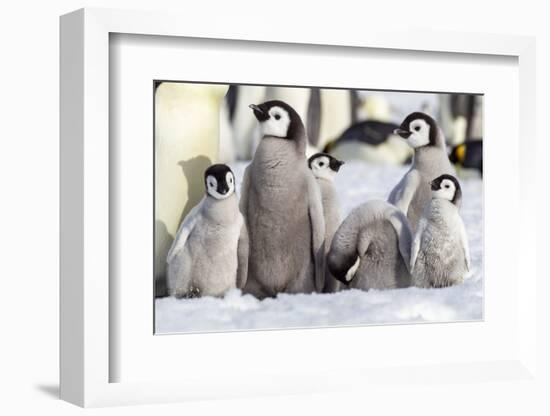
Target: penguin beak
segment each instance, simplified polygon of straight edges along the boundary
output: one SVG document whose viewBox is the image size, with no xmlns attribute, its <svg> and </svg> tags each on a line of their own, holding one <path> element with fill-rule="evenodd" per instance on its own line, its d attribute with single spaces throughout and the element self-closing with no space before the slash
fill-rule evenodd
<svg viewBox="0 0 550 416">
<path fill-rule="evenodd" d="M 439 188 L 438 183 L 437 185 L 436 180 L 432 180 L 430 183 L 431 187 L 431 190 L 434 191 L 438 190 Z"/>
<path fill-rule="evenodd" d="M 405 139 L 409 139 L 407 138 L 413 133 L 407 130 L 402 129 L 398 128 L 400 129 L 395 129 L 393 133 L 400 136 L 401 137 Z"/>
<path fill-rule="evenodd" d="M 218 186 L 217 191 L 222 195 L 226 195 L 229 190 L 229 187 L 225 184 L 221 184 L 223 185 Z"/>
<path fill-rule="evenodd" d="M 330 167 L 336 172 L 338 172 L 340 168 L 345 163 L 344 161 L 336 160 L 335 161 L 334 159 L 330 161 Z"/>
<path fill-rule="evenodd" d="M 257 120 L 261 122 L 266 120 L 269 118 L 269 114 L 268 114 L 259 106 L 254 104 L 250 104 L 249 107 L 250 108 L 252 109 Z"/>
</svg>

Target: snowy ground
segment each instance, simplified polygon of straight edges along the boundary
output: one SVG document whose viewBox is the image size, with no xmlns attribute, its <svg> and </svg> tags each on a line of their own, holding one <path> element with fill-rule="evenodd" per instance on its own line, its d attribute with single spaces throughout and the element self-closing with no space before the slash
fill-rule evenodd
<svg viewBox="0 0 550 416">
<path fill-rule="evenodd" d="M 229 330 L 285 328 L 372 324 L 434 322 L 477 320 L 482 319 L 483 303 L 483 266 L 482 261 L 483 233 L 483 216 L 482 181 L 478 179 L 462 179 L 461 183 L 463 188 L 463 203 L 461 213 L 466 226 L 471 250 L 472 268 L 469 278 L 462 285 L 441 289 L 420 289 L 415 287 L 382 291 L 372 290 L 367 292 L 356 290 L 347 290 L 334 294 L 280 295 L 273 299 L 258 300 L 250 295 L 242 295 L 239 290 L 233 290 L 222 299 L 210 298 L 190 299 L 158 298 L 155 305 L 156 333 L 224 331 Z M 408 168 L 402 167 L 375 166 L 360 162 L 347 162 L 337 175 L 336 186 L 340 197 L 343 218 L 356 206 L 370 199 L 385 199 L 394 185 L 398 182 Z M 238 163 L 233 166 L 239 184 L 246 164 Z"/>
</svg>

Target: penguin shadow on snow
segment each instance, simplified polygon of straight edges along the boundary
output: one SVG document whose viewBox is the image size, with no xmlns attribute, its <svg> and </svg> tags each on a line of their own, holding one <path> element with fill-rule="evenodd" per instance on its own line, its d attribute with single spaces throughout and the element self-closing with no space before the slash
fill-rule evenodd
<svg viewBox="0 0 550 416">
<path fill-rule="evenodd" d="M 207 157 L 203 155 L 200 155 L 187 160 L 183 160 L 178 163 L 182 170 L 188 185 L 187 192 L 187 201 L 179 221 L 180 224 L 192 208 L 201 200 L 204 195 L 205 189 L 204 190 L 203 175 L 207 168 L 212 165 L 212 161 Z"/>
<path fill-rule="evenodd" d="M 187 201 L 178 220 L 178 228 L 181 223 L 194 206 L 201 200 L 204 195 L 203 175 L 206 170 L 212 163 L 210 159 L 203 155 L 199 155 L 190 159 L 180 161 L 177 163 L 181 168 L 188 185 L 187 192 Z M 162 246 L 156 247 L 156 251 L 167 253 L 172 245 L 175 237 L 168 230 L 164 221 L 156 219 L 155 224 L 155 243 Z M 168 295 L 167 289 L 166 273 L 163 273 L 161 278 L 155 279 L 155 297 L 163 297 Z M 155 264 L 155 268 L 160 267 Z"/>
<path fill-rule="evenodd" d="M 169 250 L 174 240 L 174 236 L 168 232 L 167 228 L 164 222 L 160 220 L 155 220 L 155 240 L 158 247 L 156 247 L 156 251 L 161 252 L 168 253 Z M 162 297 L 167 296 L 167 288 L 166 275 L 164 272 L 159 279 L 158 276 L 155 280 L 155 285 L 154 289 L 155 297 Z M 160 265 L 155 265 L 155 269 L 159 268 L 160 270 Z"/>
</svg>

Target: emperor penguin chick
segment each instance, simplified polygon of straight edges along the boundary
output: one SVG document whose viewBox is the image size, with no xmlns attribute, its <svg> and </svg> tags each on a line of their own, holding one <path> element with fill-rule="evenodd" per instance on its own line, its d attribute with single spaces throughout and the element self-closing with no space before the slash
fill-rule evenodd
<svg viewBox="0 0 550 416">
<path fill-rule="evenodd" d="M 250 239 L 249 276 L 244 290 L 259 298 L 275 296 L 279 293 L 309 293 L 324 290 L 324 248 L 325 224 L 320 190 L 312 173 L 308 168 L 305 153 L 307 141 L 304 125 L 297 112 L 285 102 L 275 100 L 251 107 L 260 126 L 261 139 L 253 159 L 244 174 L 241 197 L 241 209 L 246 221 Z"/>
<path fill-rule="evenodd" d="M 333 238 L 327 261 L 330 272 L 339 280 L 350 287 L 364 290 L 373 289 L 383 289 L 407 287 L 412 283 L 409 271 L 409 258 L 412 236 L 407 219 L 403 213 L 394 206 L 384 201 L 373 200 L 356 207 L 343 222 L 336 232 Z"/>
<path fill-rule="evenodd" d="M 444 287 L 462 283 L 465 276 L 470 268 L 470 258 L 468 241 L 464 225 L 459 213 L 459 209 L 461 201 L 461 188 L 457 179 L 453 176 L 445 174 L 431 181 L 432 199 L 419 223 L 412 246 L 410 267 L 413 278 L 414 285 L 420 287 Z"/>
<path fill-rule="evenodd" d="M 168 269 L 168 286 L 169 294 L 178 297 L 221 296 L 234 287 L 243 288 L 246 282 L 248 263 L 248 237 L 244 220 L 239 208 L 235 188 L 235 177 L 229 166 L 218 164 L 209 167 L 205 172 L 204 177 L 206 189 L 206 195 L 190 212 L 180 226 L 167 257 Z"/>
<path fill-rule="evenodd" d="M 394 132 L 405 139 L 414 150 L 412 166 L 401 180 L 390 193 L 388 201 L 396 206 L 406 214 L 413 232 L 416 230 L 418 222 L 426 206 L 431 199 L 430 188 L 430 181 L 443 174 L 456 174 L 447 155 L 444 135 L 433 118 L 421 112 L 415 112 L 406 117 L 399 129 Z"/>
<path fill-rule="evenodd" d="M 335 176 L 344 162 L 337 159 L 326 153 L 317 153 L 309 158 L 308 164 L 314 175 L 321 191 L 323 210 L 325 221 L 325 253 L 328 254 L 333 235 L 340 224 L 340 210 L 335 189 L 334 182 Z M 341 289 L 341 283 L 327 270 L 325 276 L 324 293 L 332 293 Z"/>
</svg>

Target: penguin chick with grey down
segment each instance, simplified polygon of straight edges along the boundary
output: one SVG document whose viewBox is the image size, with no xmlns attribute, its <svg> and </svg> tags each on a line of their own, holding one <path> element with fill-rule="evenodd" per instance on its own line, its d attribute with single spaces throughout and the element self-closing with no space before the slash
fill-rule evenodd
<svg viewBox="0 0 550 416">
<path fill-rule="evenodd" d="M 331 273 L 339 280 L 350 287 L 364 290 L 373 289 L 383 289 L 409 287 L 411 283 L 409 270 L 409 258 L 412 236 L 408 221 L 404 214 L 394 206 L 384 201 L 373 200 L 356 207 L 343 222 L 334 235 L 328 257 L 328 267 Z"/>
<path fill-rule="evenodd" d="M 340 223 L 340 209 L 334 184 L 334 180 L 337 173 L 344 162 L 339 160 L 328 154 L 324 153 L 316 153 L 308 159 L 308 165 L 316 179 L 321 193 L 324 217 L 326 230 L 325 233 L 325 252 L 327 255 L 334 234 Z M 332 293 L 341 289 L 341 283 L 327 270 L 325 276 L 325 280 L 324 293 Z"/>
<path fill-rule="evenodd" d="M 279 293 L 308 293 L 322 291 L 324 286 L 324 247 L 325 225 L 320 191 L 313 175 L 308 168 L 305 153 L 307 141 L 304 125 L 297 112 L 283 101 L 274 100 L 258 105 L 250 105 L 260 126 L 261 139 L 252 161 L 245 171 L 243 181 L 240 206 L 246 221 L 250 239 L 249 274 L 244 291 L 260 298 L 275 296 Z"/>
<path fill-rule="evenodd" d="M 248 263 L 248 236 L 245 223 L 239 208 L 238 201 L 235 191 L 235 177 L 229 166 L 222 164 L 214 164 L 205 171 L 204 177 L 206 188 L 206 195 L 190 212 L 181 224 L 167 257 L 168 269 L 168 286 L 169 294 L 178 297 L 221 296 L 234 287 L 243 288 L 246 282 Z"/>
<path fill-rule="evenodd" d="M 390 193 L 388 201 L 396 206 L 406 214 L 413 232 L 416 230 L 418 222 L 426 206 L 431 199 L 430 188 L 430 181 L 443 174 L 456 174 L 450 162 L 447 154 L 445 140 L 443 133 L 433 118 L 424 113 L 414 112 L 406 117 L 399 129 L 394 132 L 405 139 L 414 150 L 412 166 L 401 180 Z"/>
<path fill-rule="evenodd" d="M 461 201 L 461 188 L 457 179 L 451 175 L 443 174 L 431 182 L 432 199 L 419 223 L 412 245 L 410 266 L 414 285 L 420 287 L 444 287 L 462 283 L 470 268 L 470 258 L 468 241 L 464 225 L 459 213 L 459 209 Z"/>
</svg>

